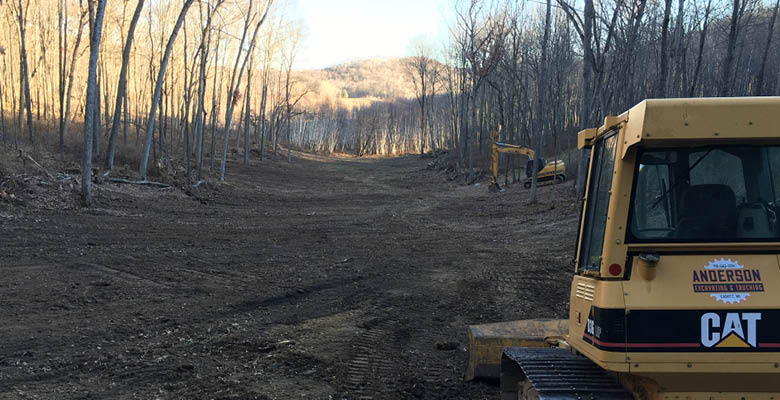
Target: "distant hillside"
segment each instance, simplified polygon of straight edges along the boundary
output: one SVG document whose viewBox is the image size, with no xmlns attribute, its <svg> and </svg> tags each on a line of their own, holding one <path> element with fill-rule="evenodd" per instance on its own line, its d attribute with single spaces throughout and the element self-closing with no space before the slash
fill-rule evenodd
<svg viewBox="0 0 780 400">
<path fill-rule="evenodd" d="M 389 58 L 387 59 L 368 59 L 349 62 L 319 70 L 303 70 L 295 72 L 301 80 L 307 81 L 316 93 L 308 96 L 308 103 L 317 102 L 316 100 L 333 102 L 337 100 L 342 103 L 354 105 L 361 105 L 379 100 L 389 100 L 397 98 L 414 98 L 414 88 L 405 68 L 406 58 Z"/>
</svg>

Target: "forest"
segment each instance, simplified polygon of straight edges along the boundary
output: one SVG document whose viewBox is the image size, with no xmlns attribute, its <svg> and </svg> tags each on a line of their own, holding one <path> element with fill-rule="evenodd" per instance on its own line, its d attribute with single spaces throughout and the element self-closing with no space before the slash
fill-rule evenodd
<svg viewBox="0 0 780 400">
<path fill-rule="evenodd" d="M 284 148 L 321 153 L 349 153 L 357 155 L 392 155 L 452 150 L 464 177 L 473 178 L 486 161 L 493 138 L 537 148 L 540 154 L 565 155 L 571 162 L 575 133 L 582 128 L 597 125 L 604 115 L 619 113 L 645 98 L 768 95 L 776 93 L 779 76 L 775 26 L 779 2 L 767 3 L 756 0 L 625 0 L 575 3 L 564 1 L 454 1 L 452 5 L 456 18 L 449 22 L 449 38 L 441 44 L 424 38 L 409 44 L 409 56 L 399 61 L 405 83 L 384 89 L 379 97 L 364 88 L 350 95 L 346 86 L 328 86 L 316 77 L 318 71 L 296 71 L 295 60 L 305 34 L 302 24 L 286 16 L 290 5 L 272 1 L 189 1 L 154 3 L 63 0 L 44 4 L 33 0 L 3 1 L 1 35 L 0 126 L 3 144 L 44 146 L 63 155 L 67 152 L 81 154 L 84 174 L 92 172 L 87 162 L 112 170 L 118 158 L 136 170 L 142 179 L 174 163 L 197 181 L 205 168 L 218 171 L 219 179 L 226 179 L 226 160 L 232 153 L 245 160 Z"/>
</svg>

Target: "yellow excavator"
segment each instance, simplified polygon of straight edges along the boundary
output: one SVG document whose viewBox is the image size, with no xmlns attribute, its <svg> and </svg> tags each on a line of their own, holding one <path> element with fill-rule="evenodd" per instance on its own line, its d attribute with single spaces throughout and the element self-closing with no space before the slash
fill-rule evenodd
<svg viewBox="0 0 780 400">
<path fill-rule="evenodd" d="M 495 141 L 492 146 L 491 161 L 491 173 L 489 189 L 492 192 L 503 192 L 504 190 L 497 182 L 499 170 L 499 159 L 501 153 L 524 155 L 529 158 L 526 167 L 526 178 L 524 181 L 524 188 L 530 188 L 533 182 L 531 182 L 534 166 L 536 166 L 537 174 L 537 183 L 563 183 L 566 179 L 565 163 L 561 160 L 557 160 L 546 163 L 543 158 L 535 158 L 535 151 L 527 147 L 499 142 Z"/>
<path fill-rule="evenodd" d="M 587 185 L 578 233 L 575 268 L 571 285 L 569 314 L 567 320 L 530 320 L 469 326 L 469 363 L 465 378 L 500 378 L 501 399 L 780 399 L 780 165 L 780 97 L 645 100 L 619 116 L 607 116 L 601 128 L 587 129 L 578 134 L 578 148 L 590 150 Z"/>
</svg>

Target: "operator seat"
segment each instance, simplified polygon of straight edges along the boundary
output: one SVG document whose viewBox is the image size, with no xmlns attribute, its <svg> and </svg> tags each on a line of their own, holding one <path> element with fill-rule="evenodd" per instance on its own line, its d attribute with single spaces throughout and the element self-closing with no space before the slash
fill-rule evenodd
<svg viewBox="0 0 780 400">
<path fill-rule="evenodd" d="M 731 239 L 736 236 L 737 226 L 737 215 L 736 197 L 733 191 L 728 185 L 718 184 L 691 185 L 684 193 L 682 197 L 680 212 L 675 237 L 681 239 Z"/>
</svg>

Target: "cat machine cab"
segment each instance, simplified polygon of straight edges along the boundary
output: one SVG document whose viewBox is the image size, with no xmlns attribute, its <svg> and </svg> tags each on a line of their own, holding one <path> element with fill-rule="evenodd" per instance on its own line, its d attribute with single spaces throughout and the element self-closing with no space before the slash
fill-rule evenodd
<svg viewBox="0 0 780 400">
<path fill-rule="evenodd" d="M 587 186 L 578 234 L 575 269 L 571 285 L 568 320 L 526 320 L 469 327 L 469 363 L 466 378 L 500 376 L 502 399 L 780 399 L 780 142 L 780 97 L 752 98 L 666 99 L 644 101 L 619 116 L 606 116 L 604 126 L 579 132 L 578 147 L 590 150 Z"/>
</svg>

